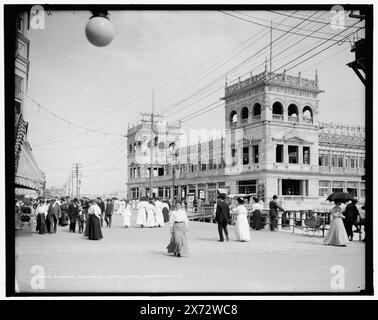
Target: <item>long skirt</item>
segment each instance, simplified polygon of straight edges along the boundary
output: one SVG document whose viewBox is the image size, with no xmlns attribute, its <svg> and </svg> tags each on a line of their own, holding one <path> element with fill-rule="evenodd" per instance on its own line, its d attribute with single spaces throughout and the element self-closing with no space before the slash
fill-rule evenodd
<svg viewBox="0 0 378 320">
<path fill-rule="evenodd" d="M 88 230 L 88 239 L 93 240 L 97 240 L 103 238 L 103 237 L 100 224 L 100 220 L 94 214 L 90 214 L 88 217 L 88 226 L 87 224 Z"/>
<path fill-rule="evenodd" d="M 123 227 L 130 226 L 131 214 L 123 214 L 123 219 L 122 223 Z"/>
<path fill-rule="evenodd" d="M 168 208 L 164 207 L 162 210 L 162 211 L 164 222 L 168 222 L 169 220 L 169 212 Z"/>
<path fill-rule="evenodd" d="M 146 224 L 146 212 L 145 208 L 140 208 L 138 211 L 137 217 L 136 224 L 139 225 L 145 226 Z"/>
<path fill-rule="evenodd" d="M 149 227 L 155 227 L 156 225 L 155 215 L 154 214 L 152 210 L 147 210 L 147 217 L 146 226 Z"/>
<path fill-rule="evenodd" d="M 39 234 L 43 234 L 47 233 L 47 229 L 46 225 L 45 216 L 44 214 L 38 214 L 37 217 L 37 222 L 36 231 L 39 231 Z"/>
<path fill-rule="evenodd" d="M 263 224 L 261 212 L 260 210 L 256 210 L 253 212 L 252 221 L 252 228 L 256 230 L 259 230 L 263 228 Z"/>
<path fill-rule="evenodd" d="M 334 218 L 330 224 L 330 228 L 328 232 L 325 237 L 324 244 L 329 245 L 341 246 L 345 246 L 349 241 L 348 236 L 341 218 Z"/>
<path fill-rule="evenodd" d="M 162 210 L 156 210 L 156 215 L 155 217 L 156 221 L 156 225 L 159 226 L 164 226 L 164 218 L 162 212 Z"/>
<path fill-rule="evenodd" d="M 86 218 L 84 229 L 84 234 L 83 232 L 84 237 L 88 237 L 89 233 L 89 214 L 87 218 L 87 220 Z"/>
<path fill-rule="evenodd" d="M 249 241 L 250 239 L 250 233 L 248 221 L 247 216 L 244 214 L 239 214 L 237 217 L 235 224 L 235 230 L 236 240 L 241 241 Z"/>
<path fill-rule="evenodd" d="M 185 223 L 174 223 L 172 228 L 173 230 L 170 241 L 169 245 L 167 246 L 168 252 L 169 253 L 179 253 L 183 255 L 187 255 L 189 252 L 188 248 L 188 244 L 186 234 L 186 228 Z"/>
</svg>

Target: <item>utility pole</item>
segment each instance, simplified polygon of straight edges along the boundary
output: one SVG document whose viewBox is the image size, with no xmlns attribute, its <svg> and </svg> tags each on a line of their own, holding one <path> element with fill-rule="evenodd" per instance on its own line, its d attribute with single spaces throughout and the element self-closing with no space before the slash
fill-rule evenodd
<svg viewBox="0 0 378 320">
<path fill-rule="evenodd" d="M 74 176 L 76 180 L 76 198 L 79 198 L 80 196 L 80 190 L 79 185 L 81 182 L 79 179 L 81 176 L 80 170 L 82 165 L 81 163 L 76 163 L 73 165 L 72 180 L 72 194 L 74 193 L 74 189 L 73 185 L 74 181 Z"/>
<path fill-rule="evenodd" d="M 71 197 L 73 196 L 74 192 L 74 171 L 72 171 L 71 174 Z"/>
<path fill-rule="evenodd" d="M 273 72 L 272 71 L 272 34 L 273 30 L 272 25 L 272 21 L 271 19 L 270 35 L 270 68 L 269 73 Z"/>
<path fill-rule="evenodd" d="M 367 43 L 366 39 L 362 39 L 358 40 L 352 45 L 351 52 L 355 52 L 355 60 L 347 64 L 356 74 L 361 81 L 366 87 L 366 75 L 368 67 L 368 60 L 367 55 L 369 51 L 370 53 Z M 362 14 L 354 14 L 353 11 L 349 15 L 349 17 L 359 19 L 362 21 L 366 19 L 366 16 Z M 356 33 L 357 37 L 359 35 Z M 364 74 L 361 73 L 362 70 Z"/>
<path fill-rule="evenodd" d="M 153 165 L 153 151 L 155 146 L 154 129 L 154 88 L 152 91 L 152 103 L 151 122 L 151 139 L 150 158 L 150 197 L 152 200 L 153 196 L 153 172 L 154 174 Z"/>
<path fill-rule="evenodd" d="M 153 154 L 155 146 L 155 126 L 156 120 L 154 120 L 158 117 L 160 118 L 163 116 L 154 113 L 154 90 L 152 90 L 152 112 L 150 113 L 140 113 L 141 116 L 144 116 L 144 120 L 141 121 L 146 122 L 150 122 L 150 131 L 151 129 L 150 138 L 150 159 L 149 163 L 150 167 L 150 179 L 149 184 L 150 190 L 149 195 L 152 199 L 153 195 L 153 174 L 154 172 L 153 167 L 154 161 Z"/>
<path fill-rule="evenodd" d="M 71 175 L 69 175 L 68 180 L 68 191 L 67 195 L 70 196 L 71 194 Z"/>
</svg>

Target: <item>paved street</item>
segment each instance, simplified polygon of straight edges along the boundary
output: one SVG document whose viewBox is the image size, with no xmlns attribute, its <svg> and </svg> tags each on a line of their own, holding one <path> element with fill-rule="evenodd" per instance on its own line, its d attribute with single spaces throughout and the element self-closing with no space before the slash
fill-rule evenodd
<svg viewBox="0 0 378 320">
<path fill-rule="evenodd" d="M 41 265 L 45 272 L 45 289 L 38 291 L 55 292 L 249 292 L 305 292 L 324 291 L 335 292 L 330 285 L 332 276 L 331 269 L 333 265 L 341 265 L 345 271 L 345 291 L 358 291 L 364 287 L 364 242 L 354 241 L 347 247 L 322 246 L 323 238 L 280 232 L 252 231 L 251 242 L 243 243 L 234 241 L 234 228 L 230 227 L 231 241 L 223 243 L 217 242 L 217 228 L 215 224 L 200 222 L 190 222 L 188 235 L 190 256 L 178 258 L 167 254 L 165 248 L 169 241 L 170 235 L 168 226 L 161 228 L 140 228 L 133 225 L 127 229 L 121 228 L 121 216 L 114 215 L 112 229 L 102 228 L 104 237 L 101 241 L 90 241 L 77 234 L 69 233 L 68 227 L 60 227 L 55 235 L 41 235 L 34 233 L 30 235 L 19 233 L 16 238 L 16 276 L 18 288 L 22 292 L 36 292 L 31 288 L 32 266 Z M 135 223 L 135 212 L 131 221 Z"/>
</svg>

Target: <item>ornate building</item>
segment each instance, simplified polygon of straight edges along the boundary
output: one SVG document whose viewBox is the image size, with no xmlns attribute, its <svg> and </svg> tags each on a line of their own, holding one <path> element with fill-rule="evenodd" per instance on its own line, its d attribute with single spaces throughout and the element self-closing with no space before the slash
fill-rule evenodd
<svg viewBox="0 0 378 320">
<path fill-rule="evenodd" d="M 318 122 L 320 88 L 317 73 L 314 80 L 302 78 L 300 72 L 298 76 L 268 73 L 265 66 L 265 71 L 256 75 L 251 75 L 246 79 L 225 87 L 225 132 L 219 137 L 193 143 L 193 138 L 185 145 L 181 140 L 176 159 L 167 163 L 167 157 L 154 162 L 154 171 L 158 170 L 153 179 L 154 195 L 166 198 L 186 198 L 189 194 L 208 202 L 215 198 L 217 189 L 222 188 L 231 194 L 253 194 L 266 202 L 277 193 L 286 209 L 311 209 L 321 203 L 333 191 L 342 191 L 349 192 L 362 201 L 365 197 L 365 133 L 364 128 L 322 123 Z M 140 153 L 138 145 L 133 142 L 138 131 L 138 126 L 128 130 L 128 161 L 129 173 L 128 177 L 129 197 L 137 197 L 145 194 L 148 187 L 149 176 L 138 163 L 136 156 Z M 167 126 L 163 135 L 170 135 L 170 130 Z M 173 170 L 175 174 L 174 180 L 172 174 Z"/>
</svg>

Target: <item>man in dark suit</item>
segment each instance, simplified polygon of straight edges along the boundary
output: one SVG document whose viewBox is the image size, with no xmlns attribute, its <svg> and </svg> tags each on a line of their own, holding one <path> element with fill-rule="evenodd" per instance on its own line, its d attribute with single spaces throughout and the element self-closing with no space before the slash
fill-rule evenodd
<svg viewBox="0 0 378 320">
<path fill-rule="evenodd" d="M 112 216 L 114 208 L 114 205 L 112 200 L 110 199 L 108 199 L 105 211 L 105 220 L 107 224 L 107 227 L 111 228 Z"/>
<path fill-rule="evenodd" d="M 100 220 L 100 224 L 102 228 L 103 227 L 103 223 L 105 211 L 105 204 L 103 200 L 99 197 L 97 198 L 98 200 L 98 205 L 101 210 Z"/>
<path fill-rule="evenodd" d="M 356 206 L 357 201 L 358 200 L 354 199 L 349 203 L 348 203 L 343 214 L 345 217 L 345 219 L 343 219 L 344 226 L 348 236 L 349 240 L 352 241 L 353 239 L 353 232 L 352 228 L 358 218 L 359 214 L 359 212 Z"/>
<path fill-rule="evenodd" d="M 49 226 L 48 231 L 50 234 L 55 233 L 56 233 L 57 228 L 57 224 L 61 215 L 61 210 L 60 205 L 57 198 L 54 200 L 50 200 L 50 204 L 48 210 L 47 218 L 49 222 Z"/>
<path fill-rule="evenodd" d="M 278 210 L 284 211 L 284 209 L 277 204 L 277 195 L 274 195 L 272 199 L 269 204 L 269 209 L 270 225 L 270 229 L 271 231 L 275 231 L 275 228 L 277 224 L 277 216 Z"/>
<path fill-rule="evenodd" d="M 75 233 L 77 218 L 78 220 L 79 212 L 78 199 L 75 198 L 68 208 L 68 212 L 70 221 L 70 225 L 69 230 Z"/>
<path fill-rule="evenodd" d="M 225 201 L 225 195 L 221 195 L 217 198 L 219 199 L 217 203 L 215 215 L 215 218 L 218 224 L 218 230 L 220 239 L 217 241 L 223 242 L 224 240 L 223 235 L 223 231 L 224 231 L 226 238 L 227 241 L 229 241 L 227 226 L 230 214 L 230 211 L 229 206 Z"/>
<path fill-rule="evenodd" d="M 48 199 L 48 207 L 47 211 L 46 222 L 47 232 L 50 234 L 52 234 L 53 226 L 53 210 L 54 200 L 50 199 L 49 201 Z"/>
</svg>

